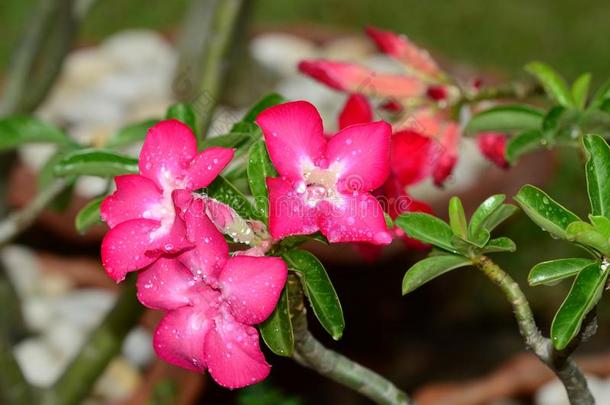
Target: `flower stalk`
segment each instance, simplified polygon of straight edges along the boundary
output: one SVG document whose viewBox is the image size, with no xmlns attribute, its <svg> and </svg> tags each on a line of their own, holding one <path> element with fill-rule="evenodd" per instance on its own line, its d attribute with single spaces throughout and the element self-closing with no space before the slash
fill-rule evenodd
<svg viewBox="0 0 610 405">
<path fill-rule="evenodd" d="M 532 311 L 522 290 L 512 277 L 486 256 L 482 256 L 475 261 L 475 265 L 493 282 L 502 290 L 512 306 L 520 331 L 528 348 L 533 351 L 535 355 L 555 373 L 566 389 L 569 401 L 573 405 L 591 405 L 595 403 L 594 399 L 587 385 L 586 378 L 574 361 L 570 358 L 570 354 L 574 351 L 577 345 L 573 345 L 562 351 L 556 351 L 553 347 L 551 340 L 543 336 L 536 325 Z M 579 337 L 579 341 L 586 340 L 595 329 L 595 317 L 588 317 Z"/>
</svg>

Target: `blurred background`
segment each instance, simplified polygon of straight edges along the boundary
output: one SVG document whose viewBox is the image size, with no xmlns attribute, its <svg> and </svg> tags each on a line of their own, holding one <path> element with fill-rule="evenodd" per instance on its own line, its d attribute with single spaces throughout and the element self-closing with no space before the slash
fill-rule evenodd
<svg viewBox="0 0 610 405">
<path fill-rule="evenodd" d="M 481 77 L 496 82 L 524 79 L 523 65 L 534 58 L 550 64 L 571 81 L 584 72 L 592 72 L 594 87 L 607 79 L 610 6 L 603 0 L 580 2 L 565 0 L 509 1 L 460 0 L 452 2 L 405 0 L 252 0 L 240 28 L 211 132 L 222 133 L 252 103 L 272 90 L 290 99 L 307 98 L 319 106 L 330 129 L 346 97 L 297 73 L 298 60 L 314 57 L 358 61 L 392 72 L 392 62 L 381 57 L 361 31 L 371 25 L 405 34 L 432 53 L 448 71 L 466 77 Z M 526 355 L 511 310 L 503 295 L 479 273 L 468 269 L 451 273 L 403 298 L 399 286 L 405 271 L 423 255 L 397 246 L 376 262 L 368 265 L 347 246 L 337 251 L 315 250 L 326 266 L 342 302 L 347 325 L 342 341 L 334 342 L 312 321 L 313 333 L 328 345 L 383 374 L 409 393 L 420 393 L 423 403 L 443 403 L 555 404 L 562 389 L 551 386 L 539 390 L 546 381 L 544 368 Z M 81 3 L 92 6 L 77 30 L 76 40 L 52 89 L 34 113 L 67 129 L 76 139 L 96 145 L 123 125 L 164 114 L 167 107 L 184 91 L 189 92 L 188 65 L 183 76 L 177 73 L 178 55 L 185 46 L 180 26 L 195 14 L 188 0 L 101 0 Z M 52 384 L 88 334 L 113 304 L 117 288 L 107 279 L 99 263 L 99 244 L 103 227 L 82 237 L 72 230 L 74 213 L 88 200 L 108 188 L 104 180 L 82 178 L 63 213 L 50 210 L 33 227 L 1 251 L 2 260 L 22 302 L 25 328 L 16 345 L 17 358 L 30 382 L 41 387 Z M 363 404 L 368 402 L 350 391 L 286 359 L 266 354 L 274 370 L 263 384 L 233 392 L 222 389 L 206 377 L 184 372 L 156 361 L 150 343 L 150 332 L 158 317 L 146 313 L 140 326 L 130 333 L 121 355 L 111 363 L 87 404 L 183 404 L 208 403 L 269 404 Z M 579 215 L 588 211 L 581 157 L 573 150 L 537 153 L 522 160 L 516 167 L 504 172 L 482 160 L 466 141 L 457 170 L 445 189 L 439 190 L 427 183 L 417 187 L 413 195 L 431 203 L 439 216 L 445 217 L 448 196 L 459 194 L 470 212 L 487 196 L 500 192 L 512 195 L 527 181 L 543 188 Z M 543 260 L 582 255 L 568 244 L 550 238 L 518 212 L 499 232 L 516 241 L 518 253 L 497 255 L 496 260 L 522 285 L 545 335 L 570 283 L 554 288 L 528 288 L 525 277 L 532 266 Z M 24 205 L 35 193 L 35 175 L 54 151 L 43 145 L 24 147 L 1 175 L 10 183 L 3 198 L 12 208 Z M 13 54 L 30 25 L 39 4 L 33 0 L 1 0 L 0 9 L 0 84 Z M 608 300 L 602 300 L 598 309 L 600 327 L 596 336 L 578 351 L 598 377 L 596 388 L 610 404 L 610 382 L 603 381 L 610 372 L 610 351 L 606 343 L 610 333 Z M 524 383 L 523 375 L 531 376 L 532 384 Z"/>
</svg>

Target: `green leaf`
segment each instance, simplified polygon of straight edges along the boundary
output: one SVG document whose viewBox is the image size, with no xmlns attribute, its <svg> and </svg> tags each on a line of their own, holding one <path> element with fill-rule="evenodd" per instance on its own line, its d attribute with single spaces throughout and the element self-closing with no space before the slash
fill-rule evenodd
<svg viewBox="0 0 610 405">
<path fill-rule="evenodd" d="M 289 250 L 294 248 L 304 243 L 312 241 L 316 241 L 324 244 L 329 245 L 328 241 L 320 232 L 309 235 L 298 235 L 290 236 L 285 238 L 280 241 L 280 245 L 281 249 L 285 250 Z"/>
<path fill-rule="evenodd" d="M 13 116 L 0 119 L 0 151 L 13 149 L 23 144 L 30 143 L 54 143 L 63 146 L 78 146 L 78 144 L 63 132 L 57 128 L 36 118 L 28 116 Z"/>
<path fill-rule="evenodd" d="M 610 148 L 606 142 L 602 137 L 595 135 L 586 135 L 583 139 L 584 147 L 588 157 L 586 165 L 586 172 L 587 188 L 591 206 L 591 211 L 593 215 L 602 215 L 610 218 Z"/>
<path fill-rule="evenodd" d="M 285 287 L 281 294 L 276 307 L 272 314 L 259 326 L 259 330 L 265 343 L 273 353 L 281 356 L 288 357 L 292 356 L 294 349 L 294 337 L 292 325 L 289 312 L 289 306 L 287 293 Z"/>
<path fill-rule="evenodd" d="M 410 237 L 454 253 L 458 253 L 451 243 L 453 233 L 449 225 L 437 217 L 423 213 L 404 213 L 395 220 L 395 224 L 408 234 Z"/>
<path fill-rule="evenodd" d="M 515 213 L 518 209 L 517 207 L 511 204 L 504 204 L 496 210 L 485 220 L 484 227 L 490 232 Z"/>
<path fill-rule="evenodd" d="M 519 157 L 536 149 L 542 146 L 543 134 L 539 129 L 535 129 L 526 131 L 510 139 L 506 147 L 506 159 L 513 165 Z"/>
<path fill-rule="evenodd" d="M 577 274 L 585 268 L 595 262 L 593 260 L 581 258 L 569 258 L 565 259 L 558 259 L 539 263 L 532 268 L 528 276 L 528 282 L 530 286 L 547 285 L 552 285 L 566 278 L 572 277 Z"/>
<path fill-rule="evenodd" d="M 248 158 L 247 173 L 249 186 L 252 194 L 255 200 L 255 208 L 256 218 L 266 221 L 268 216 L 268 192 L 266 182 L 266 177 L 276 177 L 277 173 L 270 160 L 265 144 L 263 140 L 259 140 L 250 147 Z"/>
<path fill-rule="evenodd" d="M 341 304 L 334 288 L 322 263 L 312 254 L 303 250 L 295 250 L 284 253 L 282 256 L 290 269 L 299 273 L 302 278 L 302 283 L 305 288 L 305 293 L 313 309 L 315 315 L 325 329 L 335 340 L 339 340 L 342 336 L 345 324 Z"/>
<path fill-rule="evenodd" d="M 589 220 L 596 230 L 606 238 L 610 239 L 610 221 L 607 217 L 601 216 L 589 215 Z"/>
<path fill-rule="evenodd" d="M 246 133 L 236 132 L 217 136 L 211 137 L 206 138 L 203 143 L 204 148 L 215 147 L 240 148 L 245 145 L 251 138 L 250 134 Z"/>
<path fill-rule="evenodd" d="M 598 89 L 592 99 L 590 104 L 590 108 L 594 109 L 600 107 L 606 99 L 610 98 L 610 80 L 608 80 Z"/>
<path fill-rule="evenodd" d="M 168 108 L 166 115 L 166 119 L 175 119 L 183 123 L 189 127 L 198 138 L 198 133 L 197 116 L 191 104 L 183 103 L 176 103 Z"/>
<path fill-rule="evenodd" d="M 566 232 L 568 239 L 586 246 L 589 246 L 606 255 L 610 254 L 610 249 L 608 243 L 608 239 L 592 225 L 586 222 L 581 221 L 577 221 L 568 225 Z"/>
<path fill-rule="evenodd" d="M 465 239 L 467 235 L 467 222 L 463 206 L 461 201 L 459 197 L 453 196 L 449 202 L 449 221 L 450 227 L 455 235 L 457 235 Z"/>
<path fill-rule="evenodd" d="M 79 233 L 84 234 L 91 227 L 102 223 L 100 215 L 100 206 L 103 200 L 107 197 L 103 196 L 94 199 L 89 202 L 80 210 L 76 216 L 75 221 L 75 228 Z"/>
<path fill-rule="evenodd" d="M 270 107 L 286 102 L 286 99 L 280 95 L 276 93 L 271 93 L 266 96 L 254 105 L 246 114 L 242 120 L 242 122 L 247 122 L 254 123 L 255 119 L 261 112 Z"/>
<path fill-rule="evenodd" d="M 584 73 L 576 79 L 572 86 L 572 94 L 573 98 L 576 108 L 581 109 L 581 111 L 585 107 L 589 90 L 592 75 L 589 73 Z"/>
<path fill-rule="evenodd" d="M 152 120 L 147 120 L 137 123 L 129 125 L 121 129 L 112 137 L 108 141 L 105 146 L 109 148 L 119 148 L 133 144 L 144 140 L 149 129 L 160 121 L 159 120 L 151 119 Z"/>
<path fill-rule="evenodd" d="M 566 229 L 570 223 L 581 220 L 580 218 L 570 211 L 555 201 L 541 190 L 531 185 L 524 185 L 514 198 L 519 204 L 530 219 L 543 229 L 553 235 L 567 240 Z"/>
<path fill-rule="evenodd" d="M 476 209 L 471 218 L 468 228 L 468 239 L 481 247 L 485 245 L 489 238 L 489 231 L 486 227 L 485 224 L 489 217 L 497 211 L 502 205 L 506 197 L 503 193 L 498 195 L 494 195 L 488 198 Z"/>
<path fill-rule="evenodd" d="M 86 175 L 102 177 L 112 177 L 124 174 L 135 173 L 139 172 L 137 159 L 106 150 L 89 148 L 77 150 L 66 154 L 55 166 L 55 175 L 59 176 L 82 175 Z"/>
<path fill-rule="evenodd" d="M 473 133 L 493 131 L 503 132 L 518 131 L 523 131 L 540 129 L 544 115 L 541 111 L 526 105 L 500 105 L 481 112 L 472 117 L 464 130 L 469 133 Z"/>
<path fill-rule="evenodd" d="M 556 106 L 551 108 L 545 116 L 542 124 L 543 136 L 547 142 L 552 142 L 556 136 L 561 123 L 561 119 L 563 115 L 566 110 L 566 108 L 562 106 Z"/>
<path fill-rule="evenodd" d="M 500 238 L 495 238 L 488 241 L 484 248 L 482 249 L 482 253 L 487 253 L 508 252 L 512 252 L 516 251 L 516 246 L 514 242 L 510 238 L 504 237 L 498 237 Z"/>
<path fill-rule="evenodd" d="M 548 96 L 563 106 L 568 107 L 573 107 L 575 104 L 571 93 L 565 81 L 556 71 L 546 64 L 539 62 L 532 62 L 527 64 L 525 68 L 528 72 L 535 76 L 544 88 Z"/>
<path fill-rule="evenodd" d="M 244 219 L 250 219 L 255 217 L 254 212 L 254 208 L 246 196 L 242 193 L 230 182 L 222 176 L 218 176 L 206 189 L 207 195 L 217 200 L 230 206 Z"/>
<path fill-rule="evenodd" d="M 415 290 L 424 284 L 449 271 L 472 264 L 470 260 L 462 256 L 454 255 L 440 255 L 429 257 L 418 262 L 407 271 L 403 279 L 402 286 L 402 294 L 404 295 Z"/>
<path fill-rule="evenodd" d="M 580 271 L 573 284 L 571 289 L 554 318 L 551 328 L 551 337 L 554 346 L 558 351 L 566 348 L 570 341 L 578 334 L 585 316 L 597 303 L 601 297 L 606 281 L 608 274 L 606 270 L 602 271 L 599 263 L 595 262 Z"/>
</svg>

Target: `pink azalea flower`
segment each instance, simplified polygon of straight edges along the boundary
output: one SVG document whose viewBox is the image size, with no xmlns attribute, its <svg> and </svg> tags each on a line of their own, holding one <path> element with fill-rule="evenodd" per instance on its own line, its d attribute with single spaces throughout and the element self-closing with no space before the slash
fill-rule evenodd
<svg viewBox="0 0 610 405">
<path fill-rule="evenodd" d="M 501 168 L 507 169 L 510 166 L 505 157 L 507 140 L 506 135 L 501 133 L 487 132 L 478 134 L 477 141 L 480 150 L 486 158 Z"/>
<path fill-rule="evenodd" d="M 287 277 L 287 267 L 279 257 L 253 257 L 242 255 L 229 257 L 227 244 L 205 213 L 204 200 L 194 198 L 184 214 L 188 233 L 195 247 L 182 253 L 178 259 L 161 258 L 139 274 L 137 283 L 138 298 L 145 306 L 167 312 L 156 328 L 153 340 L 155 350 L 159 357 L 174 365 L 197 372 L 208 370 L 217 383 L 225 387 L 238 388 L 259 382 L 267 377 L 271 368 L 260 349 L 258 331 L 252 326 L 262 322 L 273 312 Z"/>
<path fill-rule="evenodd" d="M 103 201 L 101 208 L 101 216 L 111 229 L 105 236 L 101 248 L 102 262 L 109 275 L 117 282 L 122 281 L 127 273 L 146 267 L 163 255 L 178 253 L 191 245 L 185 236 L 185 224 L 176 216 L 172 195 L 175 190 L 183 189 L 191 191 L 207 186 L 223 169 L 233 157 L 233 149 L 216 147 L 197 153 L 196 138 L 187 126 L 175 120 L 167 120 L 159 123 L 149 129 L 140 154 L 139 166 L 140 174 L 119 176 L 115 178 L 117 190 Z"/>
<path fill-rule="evenodd" d="M 389 174 L 389 162 L 391 127 L 383 121 L 348 126 L 328 140 L 324 137 L 321 117 L 313 105 L 303 100 L 274 106 L 262 112 L 255 121 L 262 129 L 270 157 L 281 178 L 267 178 L 269 193 L 269 223 L 271 235 L 277 240 L 290 235 L 310 234 L 319 230 L 332 242 L 366 241 L 378 244 L 387 244 L 392 240 L 385 223 L 381 204 L 369 193 L 383 184 Z"/>
</svg>

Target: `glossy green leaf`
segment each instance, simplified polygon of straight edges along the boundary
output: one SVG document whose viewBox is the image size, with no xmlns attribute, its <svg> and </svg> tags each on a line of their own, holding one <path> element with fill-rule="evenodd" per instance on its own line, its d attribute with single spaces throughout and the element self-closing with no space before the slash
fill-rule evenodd
<svg viewBox="0 0 610 405">
<path fill-rule="evenodd" d="M 553 142 L 554 138 L 556 137 L 560 127 L 562 117 L 567 110 L 562 106 L 555 106 L 548 111 L 543 120 L 542 127 L 543 137 L 549 142 Z"/>
<path fill-rule="evenodd" d="M 288 357 L 292 356 L 294 349 L 294 334 L 289 312 L 289 304 L 286 289 L 285 287 L 281 294 L 276 307 L 272 314 L 258 327 L 264 342 L 267 346 L 274 353 L 278 355 Z"/>
<path fill-rule="evenodd" d="M 168 108 L 166 115 L 166 119 L 175 119 L 183 123 L 189 127 L 197 137 L 198 131 L 197 116 L 194 110 L 192 105 L 185 103 L 176 103 Z"/>
<path fill-rule="evenodd" d="M 457 235 L 465 239 L 467 235 L 467 221 L 463 206 L 461 201 L 459 197 L 453 196 L 449 202 L 449 221 L 450 227 L 455 235 Z"/>
<path fill-rule="evenodd" d="M 129 125 L 121 129 L 113 136 L 109 139 L 105 146 L 109 148 L 119 148 L 131 145 L 135 143 L 144 141 L 147 133 L 150 128 L 159 122 L 159 120 L 147 120 L 141 122 Z"/>
<path fill-rule="evenodd" d="M 557 237 L 567 239 L 566 229 L 570 223 L 581 220 L 580 218 L 570 211 L 555 201 L 540 189 L 531 185 L 524 185 L 514 198 L 519 204 L 529 218 L 544 230 Z"/>
<path fill-rule="evenodd" d="M 270 160 L 265 144 L 264 140 L 257 140 L 250 148 L 248 157 L 247 174 L 249 186 L 252 194 L 255 200 L 255 208 L 256 218 L 266 221 L 268 216 L 268 192 L 266 182 L 266 177 L 275 177 L 277 173 Z"/>
<path fill-rule="evenodd" d="M 566 234 L 569 240 L 591 247 L 600 252 L 607 255 L 610 254 L 610 249 L 608 243 L 608 238 L 601 233 L 592 225 L 586 222 L 581 221 L 577 221 L 568 225 L 566 229 Z"/>
<path fill-rule="evenodd" d="M 610 218 L 610 148 L 606 142 L 602 137 L 595 135 L 587 135 L 583 138 L 583 142 L 588 158 L 586 165 L 586 172 L 587 188 L 591 206 L 591 211 L 593 215 L 602 215 Z"/>
<path fill-rule="evenodd" d="M 526 131 L 510 139 L 507 144 L 506 149 L 506 158 L 512 165 L 523 155 L 539 148 L 542 146 L 543 134 L 539 129 Z"/>
<path fill-rule="evenodd" d="M 276 93 L 271 93 L 266 96 L 254 105 L 246 114 L 242 120 L 243 122 L 247 122 L 254 123 L 255 119 L 261 112 L 268 108 L 285 102 L 286 100 L 280 95 Z"/>
<path fill-rule="evenodd" d="M 407 271 L 403 279 L 402 286 L 402 294 L 404 295 L 418 288 L 424 284 L 449 271 L 472 264 L 470 260 L 462 256 L 454 255 L 440 255 L 429 257 L 418 262 Z"/>
<path fill-rule="evenodd" d="M 335 290 L 322 263 L 312 254 L 303 250 L 294 250 L 284 253 L 282 256 L 290 269 L 299 273 L 301 276 L 306 295 L 317 318 L 326 331 L 336 340 L 341 339 L 345 325 L 343 314 L 340 302 Z"/>
<path fill-rule="evenodd" d="M 586 103 L 592 76 L 590 73 L 584 73 L 576 79 L 572 86 L 572 95 L 576 108 L 580 109 L 584 109 Z"/>
<path fill-rule="evenodd" d="M 230 182 L 222 176 L 218 176 L 206 189 L 207 195 L 215 199 L 232 207 L 242 218 L 247 219 L 254 218 L 254 208 L 246 196 L 242 193 Z"/>
<path fill-rule="evenodd" d="M 139 172 L 137 159 L 106 150 L 92 149 L 81 149 L 66 154 L 55 166 L 55 176 L 85 175 L 103 177 L 114 177 L 119 175 Z"/>
<path fill-rule="evenodd" d="M 561 105 L 567 107 L 571 107 L 575 105 L 572 95 L 565 81 L 556 71 L 546 64 L 539 62 L 532 62 L 527 64 L 525 68 L 528 72 L 535 76 L 544 88 L 548 96 Z"/>
<path fill-rule="evenodd" d="M 468 257 L 479 256 L 481 253 L 481 247 L 468 240 L 457 235 L 453 235 L 451 239 L 452 245 L 458 253 L 464 256 Z M 448 254 L 444 251 L 440 251 L 445 255 Z"/>
<path fill-rule="evenodd" d="M 595 262 L 581 270 L 575 280 L 569 293 L 556 314 L 551 327 L 551 337 L 554 347 L 558 350 L 564 349 L 569 343 L 579 332 L 584 318 L 589 311 L 595 306 L 601 297 L 606 281 L 608 274 L 607 269 L 602 271 L 599 263 Z"/>
<path fill-rule="evenodd" d="M 589 220 L 596 230 L 606 238 L 610 239 L 610 221 L 607 217 L 601 216 L 589 215 Z"/>
<path fill-rule="evenodd" d="M 485 229 L 491 232 L 498 226 L 515 213 L 518 209 L 515 205 L 509 204 L 504 204 L 497 209 L 485 220 L 484 225 Z"/>
<path fill-rule="evenodd" d="M 102 201 L 107 197 L 103 196 L 94 199 L 89 202 L 80 210 L 76 216 L 75 221 L 75 228 L 79 233 L 84 234 L 91 227 L 102 223 L 100 215 L 100 208 Z"/>
<path fill-rule="evenodd" d="M 482 253 L 487 253 L 508 252 L 512 252 L 516 251 L 516 244 L 510 238 L 504 237 L 498 237 L 500 238 L 495 238 L 488 241 L 484 248 L 482 249 Z"/>
<path fill-rule="evenodd" d="M 38 189 L 41 190 L 49 186 L 56 178 L 55 171 L 55 167 L 64 157 L 69 151 L 59 150 L 48 159 L 39 171 L 37 177 Z"/>
<path fill-rule="evenodd" d="M 466 126 L 465 131 L 469 133 L 474 133 L 492 131 L 506 132 L 515 131 L 523 131 L 540 129 L 544 115 L 541 111 L 526 105 L 500 105 L 481 112 L 473 116 Z"/>
<path fill-rule="evenodd" d="M 494 195 L 488 198 L 476 209 L 471 218 L 468 228 L 468 239 L 482 247 L 489 239 L 489 230 L 485 227 L 486 222 L 502 205 L 506 197 L 505 195 L 499 194 L 498 195 Z"/>
<path fill-rule="evenodd" d="M 558 259 L 539 263 L 532 268 L 528 276 L 528 282 L 530 286 L 545 285 L 552 285 L 566 278 L 572 277 L 577 274 L 585 268 L 595 262 L 593 260 L 581 258 L 569 258 L 565 259 Z"/>
<path fill-rule="evenodd" d="M 409 236 L 425 243 L 430 244 L 451 252 L 457 253 L 451 242 L 453 233 L 449 225 L 437 217 L 423 213 L 404 213 L 395 220 L 395 224 L 403 230 Z"/>
<path fill-rule="evenodd" d="M 217 136 L 211 137 L 206 138 L 203 143 L 204 148 L 215 147 L 240 148 L 245 145 L 251 138 L 250 134 L 246 133 L 236 132 Z"/>
<path fill-rule="evenodd" d="M 28 116 L 12 116 L 6 118 L 0 119 L 0 151 L 13 149 L 23 144 L 30 143 L 54 143 L 63 146 L 79 146 L 76 142 L 59 129 L 34 117 Z"/>
<path fill-rule="evenodd" d="M 314 241 L 322 243 L 326 245 L 330 245 L 328 241 L 320 232 L 309 235 L 296 235 L 287 237 L 281 240 L 280 245 L 281 249 L 286 250 L 290 250 L 302 244 L 307 242 Z"/>
</svg>

